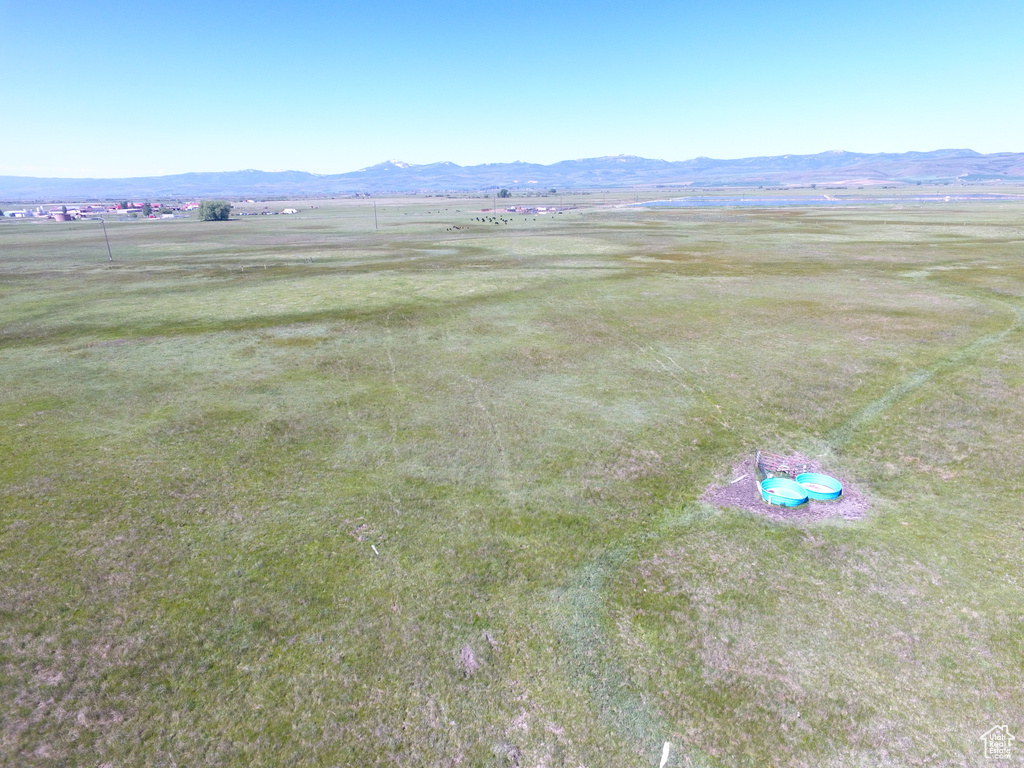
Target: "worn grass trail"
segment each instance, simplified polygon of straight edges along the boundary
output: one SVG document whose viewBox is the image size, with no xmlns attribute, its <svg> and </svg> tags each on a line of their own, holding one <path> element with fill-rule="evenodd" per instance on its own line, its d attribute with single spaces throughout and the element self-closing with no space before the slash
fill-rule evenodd
<svg viewBox="0 0 1024 768">
<path fill-rule="evenodd" d="M 698 509 L 671 511 L 660 516 L 647 531 L 619 542 L 611 549 L 578 570 L 565 586 L 554 591 L 550 597 L 550 621 L 565 645 L 573 683 L 587 692 L 603 726 L 613 732 L 625 752 L 633 752 L 641 765 L 658 765 L 664 741 L 673 743 L 668 766 L 715 766 L 707 755 L 682 740 L 679 730 L 638 687 L 628 665 L 621 659 L 608 628 L 609 619 L 606 594 L 616 573 L 638 554 L 658 545 L 659 539 L 672 529 L 683 526 L 708 512 Z"/>
<path fill-rule="evenodd" d="M 970 363 L 977 354 L 988 347 L 1002 343 L 1009 336 L 1020 329 L 1024 320 L 1024 309 L 1019 304 L 986 295 L 987 300 L 1012 314 L 1011 321 L 1003 329 L 983 336 L 949 354 L 926 368 L 913 372 L 882 396 L 867 405 L 843 424 L 833 429 L 825 435 L 825 443 L 834 450 L 841 450 L 856 432 L 870 422 L 882 415 L 895 404 L 937 376 L 953 372 Z"/>
</svg>

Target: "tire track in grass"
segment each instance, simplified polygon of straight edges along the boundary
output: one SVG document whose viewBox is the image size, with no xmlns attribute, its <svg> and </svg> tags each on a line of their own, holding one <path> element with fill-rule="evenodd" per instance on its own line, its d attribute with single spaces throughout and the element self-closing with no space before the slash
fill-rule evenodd
<svg viewBox="0 0 1024 768">
<path fill-rule="evenodd" d="M 566 647 L 571 678 L 586 690 L 597 711 L 598 721 L 618 737 L 622 745 L 639 756 L 638 765 L 659 766 L 665 741 L 672 744 L 666 767 L 711 768 L 719 764 L 695 747 L 686 744 L 678 731 L 634 685 L 615 648 L 614 640 L 606 630 L 609 618 L 604 596 L 616 572 L 642 548 L 649 548 L 673 528 L 683 527 L 707 513 L 700 509 L 680 512 L 679 508 L 663 509 L 644 530 L 626 537 L 579 569 L 565 586 L 550 592 L 547 606 L 548 620 Z M 704 406 L 720 428 L 730 431 L 721 408 L 697 382 L 692 372 L 680 364 L 667 353 L 647 343 L 641 331 L 619 314 L 587 295 L 582 299 L 593 305 L 592 316 L 601 318 L 606 328 L 642 358 L 656 363 L 674 382 L 702 396 Z"/>
<path fill-rule="evenodd" d="M 395 404 L 387 410 L 388 425 L 390 434 L 390 452 L 395 466 L 399 466 L 401 462 L 398 409 L 407 408 L 408 400 L 406 392 L 399 383 L 398 374 L 398 369 L 393 352 L 395 344 L 393 332 L 390 323 L 394 310 L 387 312 L 384 322 L 385 337 L 383 346 L 386 353 L 390 383 L 395 395 Z M 402 514 L 401 498 L 396 496 L 390 484 L 386 484 L 385 491 L 394 511 L 398 514 Z M 399 315 L 406 323 L 409 319 L 404 315 Z"/>
<path fill-rule="evenodd" d="M 389 380 L 395 396 L 396 406 L 387 409 L 388 426 L 390 434 L 392 454 L 396 463 L 400 460 L 399 453 L 399 423 L 398 408 L 405 408 L 407 404 L 407 398 L 405 390 L 399 383 L 397 365 L 393 354 L 394 338 L 390 323 L 393 311 L 389 311 L 386 315 L 384 321 L 385 338 L 383 346 L 388 363 L 388 370 Z"/>
<path fill-rule="evenodd" d="M 478 409 L 493 439 L 494 445 L 497 449 L 501 475 L 500 480 L 502 491 L 511 510 L 519 511 L 522 506 L 520 494 L 515 490 L 516 484 L 511 481 L 513 475 L 508 458 L 508 453 L 503 432 L 489 410 L 480 393 L 480 389 L 486 389 L 486 385 L 482 379 L 466 377 L 473 394 Z"/>
<path fill-rule="evenodd" d="M 604 595 L 615 573 L 643 547 L 652 547 L 674 528 L 685 527 L 707 514 L 698 509 L 690 512 L 663 511 L 647 531 L 628 537 L 578 570 L 566 586 L 552 592 L 549 601 L 550 622 L 569 650 L 569 663 L 573 677 L 585 686 L 598 711 L 599 720 L 611 729 L 649 765 L 658 765 L 662 743 L 669 740 L 674 746 L 667 766 L 715 766 L 719 763 L 695 747 L 686 744 L 672 724 L 632 686 L 630 678 L 606 629 L 609 620 Z M 1014 318 L 1006 328 L 983 336 L 928 367 L 916 371 L 829 433 L 826 438 L 833 447 L 841 447 L 861 428 L 939 374 L 959 369 L 976 353 L 1003 340 L 1023 325 L 1024 310 L 1011 302 L 986 295 L 985 298 L 1011 311 Z M 657 350 L 619 333 L 621 337 L 643 354 L 651 355 L 669 373 Z M 720 417 L 721 409 L 701 390 L 708 403 L 716 408 L 719 424 L 727 430 L 729 425 Z M 690 373 L 668 358 L 680 371 Z"/>
<path fill-rule="evenodd" d="M 704 388 L 699 384 L 692 370 L 682 365 L 666 351 L 648 342 L 648 337 L 638 328 L 619 312 L 601 304 L 591 295 L 585 296 L 593 306 L 594 315 L 600 317 L 609 330 L 644 356 L 656 363 L 665 373 L 682 386 L 700 395 L 713 410 L 712 415 L 715 421 L 728 430 L 733 428 L 725 420 L 722 407 L 716 403 Z"/>
<path fill-rule="evenodd" d="M 981 337 L 927 367 L 914 371 L 883 395 L 870 403 L 825 435 L 825 442 L 833 448 L 841 448 L 861 429 L 904 398 L 937 376 L 964 367 L 969 359 L 984 348 L 997 344 L 1022 326 L 1024 319 L 1024 309 L 1006 300 L 985 295 L 987 300 L 1013 312 L 1013 321 L 1003 329 Z"/>
<path fill-rule="evenodd" d="M 604 595 L 616 572 L 641 549 L 653 545 L 671 529 L 684 526 L 707 513 L 699 509 L 687 512 L 674 508 L 663 510 L 640 532 L 626 537 L 578 570 L 567 585 L 551 592 L 548 603 L 549 621 L 568 650 L 568 662 L 572 677 L 585 688 L 596 707 L 599 722 L 617 735 L 623 744 L 640 757 L 639 765 L 659 765 L 664 743 L 668 740 L 672 745 L 666 767 L 711 768 L 719 764 L 694 746 L 686 744 L 679 733 L 654 705 L 635 687 L 615 648 L 614 640 L 607 633 L 608 615 Z M 649 343 L 642 331 L 620 314 L 585 293 L 579 300 L 593 305 L 591 316 L 600 318 L 606 328 L 641 358 L 655 363 L 673 381 L 701 397 L 694 404 L 704 407 L 717 426 L 726 431 L 732 430 L 720 407 L 697 382 L 694 374 L 663 350 Z"/>
<path fill-rule="evenodd" d="M 599 721 L 618 735 L 627 748 L 635 751 L 640 758 L 638 765 L 658 766 L 665 741 L 673 744 L 667 766 L 686 766 L 694 768 L 711 768 L 720 765 L 695 747 L 686 744 L 675 727 L 633 685 L 605 628 L 608 618 L 604 595 L 615 573 L 643 547 L 653 545 L 673 528 L 684 527 L 708 513 L 698 510 L 680 513 L 676 510 L 665 510 L 648 530 L 631 536 L 579 569 L 567 585 L 551 592 L 548 605 L 549 621 L 569 651 L 567 660 L 573 677 L 584 686 L 596 707 Z"/>
</svg>

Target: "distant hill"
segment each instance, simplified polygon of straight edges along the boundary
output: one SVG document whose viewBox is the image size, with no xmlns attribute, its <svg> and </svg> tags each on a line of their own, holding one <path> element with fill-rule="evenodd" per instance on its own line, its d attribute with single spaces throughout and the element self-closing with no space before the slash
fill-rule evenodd
<svg viewBox="0 0 1024 768">
<path fill-rule="evenodd" d="M 280 197 L 364 193 L 459 192 L 495 189 L 567 189 L 642 186 L 791 186 L 811 184 L 840 184 L 942 182 L 990 180 L 1024 181 L 1024 153 L 980 154 L 966 148 L 921 152 L 867 154 L 837 151 L 808 155 L 787 155 L 726 160 L 701 157 L 684 161 L 664 161 L 631 156 L 616 156 L 563 161 L 548 165 L 519 162 L 462 166 L 449 162 L 415 165 L 392 160 L 349 173 L 322 175 L 299 171 L 268 172 L 255 170 L 191 173 L 165 176 L 112 179 L 70 179 L 0 176 L 0 201 L 28 201 L 212 197 Z"/>
</svg>

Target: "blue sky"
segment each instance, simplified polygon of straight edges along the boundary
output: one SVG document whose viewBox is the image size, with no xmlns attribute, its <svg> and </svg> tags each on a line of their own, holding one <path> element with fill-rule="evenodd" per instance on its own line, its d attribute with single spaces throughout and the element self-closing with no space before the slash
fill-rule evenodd
<svg viewBox="0 0 1024 768">
<path fill-rule="evenodd" d="M 814 153 L 834 149 L 867 152 L 967 147 L 981 152 L 1024 151 L 1024 3 L 995 0 L 973 7 L 963 2 L 648 2 L 635 6 L 622 2 L 475 3 L 471 2 L 209 3 L 33 3 L 0 1 L 0 175 L 116 177 L 249 168 L 340 173 L 394 158 L 420 164 L 448 160 L 464 165 L 520 160 L 540 163 L 621 153 L 668 159 Z"/>
</svg>

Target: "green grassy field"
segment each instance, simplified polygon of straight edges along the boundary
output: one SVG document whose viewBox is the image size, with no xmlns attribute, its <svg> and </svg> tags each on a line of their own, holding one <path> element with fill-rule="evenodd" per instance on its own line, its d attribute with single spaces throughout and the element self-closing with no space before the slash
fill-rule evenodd
<svg viewBox="0 0 1024 768">
<path fill-rule="evenodd" d="M 490 200 L 378 200 L 378 231 L 369 201 L 297 202 L 300 214 L 216 222 L 145 220 L 108 224 L 113 263 L 95 222 L 0 221 L 0 761 L 7 765 L 212 766 L 656 766 L 669 740 L 672 766 L 842 766 L 987 765 L 979 735 L 1001 723 L 1024 739 L 1024 485 L 1024 202 L 822 208 L 639 210 L 613 207 L 612 193 L 565 198 L 577 210 L 480 223 Z M 700 503 L 702 491 L 755 449 L 802 452 L 854 482 L 872 506 L 864 520 L 789 523 Z"/>
</svg>

